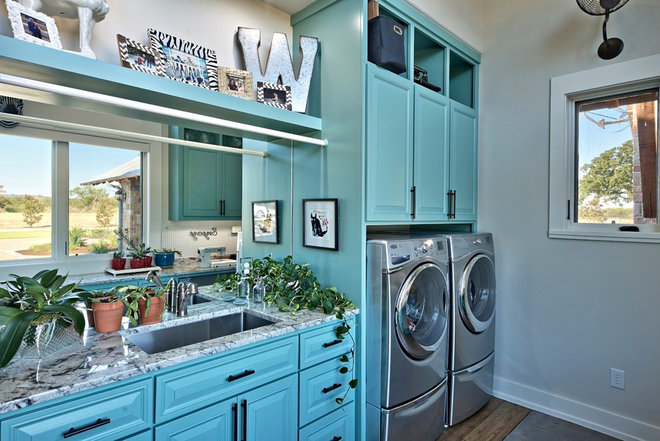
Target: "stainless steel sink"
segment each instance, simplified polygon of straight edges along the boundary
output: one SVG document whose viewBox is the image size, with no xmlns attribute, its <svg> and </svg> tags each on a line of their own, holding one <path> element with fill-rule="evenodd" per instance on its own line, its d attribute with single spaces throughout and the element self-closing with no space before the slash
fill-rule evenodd
<svg viewBox="0 0 660 441">
<path fill-rule="evenodd" d="M 275 321 L 257 316 L 246 311 L 183 324 L 140 333 L 126 335 L 125 337 L 148 354 L 152 354 L 201 342 L 232 334 L 265 326 L 275 323 Z"/>
<path fill-rule="evenodd" d="M 188 306 L 196 305 L 198 304 L 210 302 L 211 300 L 207 298 L 203 297 L 199 295 L 192 295 L 188 296 Z"/>
</svg>

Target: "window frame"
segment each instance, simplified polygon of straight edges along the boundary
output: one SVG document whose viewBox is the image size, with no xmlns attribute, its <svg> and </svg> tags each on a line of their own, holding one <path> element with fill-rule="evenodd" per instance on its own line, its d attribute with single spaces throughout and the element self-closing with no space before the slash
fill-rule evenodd
<svg viewBox="0 0 660 441">
<path fill-rule="evenodd" d="M 552 78 L 550 86 L 549 201 L 548 238 L 613 241 L 660 243 L 660 225 L 638 225 L 640 232 L 619 231 L 620 224 L 602 224 L 576 223 L 573 211 L 575 206 L 576 150 L 576 102 L 623 93 L 648 89 L 660 89 L 660 55 L 645 57 Z"/>
<path fill-rule="evenodd" d="M 21 125 L 10 129 L 0 128 L 0 133 L 8 135 L 30 137 L 52 141 L 51 151 L 52 183 L 52 237 L 51 257 L 14 260 L 0 262 L 0 280 L 4 280 L 11 274 L 32 275 L 43 269 L 57 268 L 61 273 L 80 274 L 102 272 L 109 264 L 109 254 L 99 254 L 67 255 L 67 248 L 69 225 L 69 144 L 73 143 L 103 147 L 118 148 L 142 152 L 142 227 L 144 242 L 153 247 L 160 247 L 160 239 L 161 207 L 156 203 L 162 199 L 161 180 L 162 156 L 160 144 L 106 137 L 95 135 L 44 128 L 27 127 Z"/>
</svg>

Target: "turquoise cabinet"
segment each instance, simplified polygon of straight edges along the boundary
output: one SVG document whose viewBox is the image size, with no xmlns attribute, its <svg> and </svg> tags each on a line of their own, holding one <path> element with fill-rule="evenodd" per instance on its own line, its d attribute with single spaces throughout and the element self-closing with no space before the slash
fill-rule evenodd
<svg viewBox="0 0 660 441">
<path fill-rule="evenodd" d="M 242 159 L 241 155 L 198 148 L 171 145 L 169 149 L 169 220 L 232 220 L 241 218 L 242 184 Z M 228 136 L 222 136 L 222 144 L 237 147 L 242 147 L 242 139 Z M 171 128 L 171 136 L 181 136 L 179 128 Z"/>
<path fill-rule="evenodd" d="M 157 427 L 155 431 L 155 441 L 210 441 L 214 440 L 223 441 L 228 441 L 236 439 L 236 430 L 238 414 L 236 399 L 230 399 L 207 407 Z"/>
<path fill-rule="evenodd" d="M 450 154 L 450 167 L 449 171 L 450 181 L 450 189 L 454 192 L 451 199 L 452 206 L 451 211 L 453 220 L 476 220 L 477 214 L 477 121 L 477 113 L 475 109 L 459 103 L 452 100 L 451 105 Z"/>
<path fill-rule="evenodd" d="M 355 439 L 355 410 L 353 406 L 345 406 L 340 409 L 338 409 L 317 421 L 307 426 L 299 431 L 299 441 L 351 441 Z"/>
<path fill-rule="evenodd" d="M 295 440 L 298 426 L 297 416 L 298 400 L 298 379 L 296 374 L 287 377 L 242 394 L 238 396 L 238 402 L 241 413 L 239 420 L 241 432 L 240 439 L 247 441 L 278 440 Z"/>
</svg>

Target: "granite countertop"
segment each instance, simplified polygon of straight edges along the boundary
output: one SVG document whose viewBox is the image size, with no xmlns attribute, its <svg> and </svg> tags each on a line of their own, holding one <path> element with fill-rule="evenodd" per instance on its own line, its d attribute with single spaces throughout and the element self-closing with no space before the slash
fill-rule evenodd
<svg viewBox="0 0 660 441">
<path fill-rule="evenodd" d="M 182 274 L 209 273 L 209 272 L 230 273 L 235 272 L 235 265 L 228 268 L 200 268 L 197 258 L 182 258 L 176 259 L 174 265 L 169 268 L 163 268 L 157 273 L 165 284 L 169 278 L 175 276 Z M 148 271 L 143 272 L 115 275 L 104 272 L 68 276 L 72 280 L 80 281 L 81 284 L 97 284 L 117 282 L 127 282 L 127 281 L 144 279 Z"/>
<path fill-rule="evenodd" d="M 162 324 L 130 327 L 125 317 L 120 331 L 106 334 L 96 332 L 93 328 L 85 330 L 81 341 L 41 361 L 34 359 L 14 359 L 4 368 L 0 369 L 0 414 L 20 409 L 28 406 L 107 384 L 253 343 L 288 334 L 335 320 L 334 315 L 326 315 L 319 311 L 300 311 L 293 316 L 261 303 L 249 303 L 244 307 L 220 300 L 220 293 L 214 292 L 207 287 L 202 287 L 199 294 L 212 301 L 188 306 L 188 316 L 180 317 L 168 312 L 164 312 Z M 150 355 L 139 348 L 127 338 L 130 334 L 141 333 L 161 328 L 238 312 L 246 309 L 253 314 L 274 320 L 274 324 Z M 357 314 L 356 309 L 346 315 Z"/>
</svg>

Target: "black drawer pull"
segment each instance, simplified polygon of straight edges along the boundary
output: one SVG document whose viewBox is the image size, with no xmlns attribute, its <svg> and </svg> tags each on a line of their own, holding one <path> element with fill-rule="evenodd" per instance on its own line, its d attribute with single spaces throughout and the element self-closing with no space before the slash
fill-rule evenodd
<svg viewBox="0 0 660 441">
<path fill-rule="evenodd" d="M 323 388 L 322 391 L 325 394 L 342 386 L 342 384 L 334 383 L 332 386 Z"/>
<path fill-rule="evenodd" d="M 334 341 L 328 343 L 324 343 L 323 346 L 323 348 L 327 348 L 341 343 L 343 341 L 339 339 L 335 339 Z"/>
<path fill-rule="evenodd" d="M 340 436 L 334 436 L 332 440 L 333 441 L 341 441 L 343 438 Z"/>
<path fill-rule="evenodd" d="M 83 433 L 87 431 L 110 423 L 111 421 L 109 417 L 104 419 L 98 418 L 95 422 L 87 426 L 76 429 L 72 426 L 68 431 L 64 433 L 63 437 L 66 438 Z"/>
<path fill-rule="evenodd" d="M 229 375 L 229 377 L 227 379 L 228 382 L 232 382 L 234 381 L 253 374 L 255 373 L 255 370 L 245 370 L 243 373 L 235 375 Z"/>
<path fill-rule="evenodd" d="M 232 409 L 234 421 L 234 441 L 238 441 L 238 410 L 237 408 L 238 406 L 235 402 L 232 406 Z"/>
</svg>

